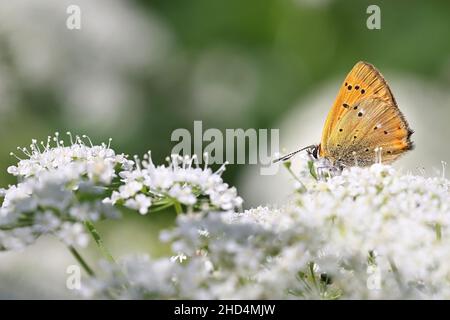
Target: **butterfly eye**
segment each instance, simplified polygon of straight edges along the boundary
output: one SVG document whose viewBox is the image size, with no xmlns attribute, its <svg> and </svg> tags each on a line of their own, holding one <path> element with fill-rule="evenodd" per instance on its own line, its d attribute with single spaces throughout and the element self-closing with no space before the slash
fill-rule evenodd
<svg viewBox="0 0 450 320">
<path fill-rule="evenodd" d="M 319 147 L 315 146 L 312 151 L 312 156 L 316 159 L 318 159 L 318 148 Z"/>
</svg>

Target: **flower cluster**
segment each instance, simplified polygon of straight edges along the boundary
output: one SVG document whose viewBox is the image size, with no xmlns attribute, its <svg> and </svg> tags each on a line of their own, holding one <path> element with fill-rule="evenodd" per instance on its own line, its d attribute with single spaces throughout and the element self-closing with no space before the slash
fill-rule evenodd
<svg viewBox="0 0 450 320">
<path fill-rule="evenodd" d="M 54 234 L 69 246 L 85 246 L 88 240 L 85 228 L 92 233 L 92 221 L 117 216 L 117 206 L 121 205 L 144 214 L 173 206 L 186 214 L 177 216 L 176 228 L 161 233 L 161 241 L 171 242 L 173 256 L 153 260 L 144 256 L 127 257 L 118 264 L 111 262 L 102 264 L 104 276 L 84 281 L 83 294 L 87 297 L 120 298 L 254 299 L 319 298 L 450 298 L 450 197 L 450 181 L 443 176 L 430 178 L 402 173 L 382 164 L 376 164 L 368 168 L 346 168 L 341 172 L 317 172 L 317 165 L 306 162 L 297 180 L 295 196 L 291 202 L 278 209 L 261 207 L 236 213 L 242 202 L 235 189 L 224 183 L 221 177 L 224 166 L 214 173 L 206 164 L 202 169 L 195 157 L 171 156 L 167 165 L 154 166 L 149 153 L 141 160 L 130 161 L 123 155 L 117 155 L 106 143 L 95 147 L 87 137 L 70 136 L 71 142 L 67 147 L 57 134 L 45 143 L 33 142 L 28 149 L 19 149 L 27 156 L 7 171 L 18 178 L 19 183 L 0 191 L 0 250 L 20 248 L 35 241 L 41 234 Z"/>
<path fill-rule="evenodd" d="M 32 144 L 28 147 L 18 148 L 27 158 L 23 159 L 12 153 L 19 161 L 17 166 L 11 166 L 7 169 L 8 173 L 21 178 L 35 177 L 44 172 L 55 171 L 58 169 L 65 169 L 73 164 L 77 164 L 76 171 L 82 175 L 87 175 L 89 179 L 97 181 L 104 184 L 109 184 L 116 175 L 115 172 L 116 166 L 123 166 L 123 169 L 128 169 L 132 167 L 133 162 L 129 160 L 122 154 L 118 155 L 110 148 L 110 144 L 93 145 L 89 138 L 86 135 L 73 137 L 71 133 L 66 132 L 70 139 L 70 145 L 66 146 L 64 140 L 60 139 L 60 135 L 57 131 L 53 137 L 49 136 L 45 144 L 42 140 L 39 144 L 36 140 L 32 140 Z"/>
<path fill-rule="evenodd" d="M 174 206 L 180 213 L 185 205 L 187 211 L 234 210 L 242 205 L 242 199 L 238 196 L 235 188 L 231 188 L 220 178 L 225 166 L 214 172 L 206 165 L 201 169 L 195 157 L 172 156 L 168 166 L 155 166 L 148 153 L 141 162 L 136 156 L 134 161 L 128 160 L 124 154 L 116 154 L 109 144 L 93 145 L 87 136 L 73 136 L 69 132 L 70 144 L 66 146 L 58 132 L 45 142 L 33 141 L 29 148 L 17 148 L 26 156 L 23 160 L 13 153 L 19 161 L 17 165 L 8 167 L 8 172 L 17 177 L 19 183 L 0 192 L 1 205 L 0 212 L 0 249 L 6 250 L 19 248 L 32 243 L 42 234 L 53 234 L 69 245 L 85 246 L 88 240 L 83 223 L 118 216 L 117 206 L 121 205 L 144 214 L 150 210 L 155 211 Z"/>
<path fill-rule="evenodd" d="M 154 166 L 149 152 L 142 161 L 135 157 L 135 167 L 121 172 L 122 184 L 118 190 L 113 192 L 110 198 L 106 199 L 105 202 L 115 204 L 122 204 L 127 207 L 138 211 L 142 214 L 147 214 L 151 205 L 156 210 L 170 206 L 180 204 L 187 206 L 189 211 L 200 211 L 221 210 L 225 211 L 234 210 L 241 206 L 243 200 L 237 194 L 236 189 L 223 182 L 221 175 L 225 166 L 214 172 L 205 164 L 204 168 L 201 168 L 195 155 L 191 157 L 187 156 L 173 155 L 167 159 L 168 165 Z"/>
<path fill-rule="evenodd" d="M 350 168 L 327 180 L 313 179 L 303 184 L 293 202 L 279 209 L 260 207 L 239 213 L 217 212 L 179 216 L 176 229 L 161 234 L 162 240 L 171 241 L 175 257 L 156 260 L 130 257 L 123 261 L 125 277 L 120 281 L 112 276 L 117 273 L 112 271 L 105 277 L 86 284 L 84 292 L 87 296 L 103 296 L 112 289 L 122 298 L 183 298 L 202 299 L 331 298 L 450 298 L 450 237 L 450 181 L 443 178 L 428 178 L 401 173 L 388 166 L 376 164 L 369 168 Z"/>
<path fill-rule="evenodd" d="M 57 132 L 54 137 L 49 137 L 46 143 L 33 140 L 29 148 L 19 148 L 27 158 L 19 160 L 17 166 L 8 167 L 8 172 L 18 177 L 19 183 L 3 190 L 0 196 L 3 200 L 0 210 L 0 249 L 16 249 L 32 243 L 42 234 L 53 234 L 69 245 L 86 246 L 88 239 L 82 223 L 87 220 L 95 221 L 104 218 L 116 217 L 118 214 L 111 205 L 102 203 L 102 199 L 106 196 L 107 188 L 117 176 L 116 171 L 129 168 L 133 164 L 123 155 L 118 155 L 107 145 L 94 146 L 87 137 L 74 137 L 69 133 L 71 144 L 66 147 Z"/>
</svg>

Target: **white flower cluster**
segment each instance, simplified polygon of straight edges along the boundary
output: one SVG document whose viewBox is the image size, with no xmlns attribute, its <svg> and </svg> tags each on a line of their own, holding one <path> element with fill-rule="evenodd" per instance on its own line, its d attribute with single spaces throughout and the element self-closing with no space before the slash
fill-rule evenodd
<svg viewBox="0 0 450 320">
<path fill-rule="evenodd" d="M 242 205 L 242 200 L 237 194 L 235 188 L 231 188 L 220 178 L 225 166 L 214 172 L 206 165 L 201 169 L 195 157 L 184 157 L 173 155 L 168 166 L 154 166 L 148 152 L 142 162 L 135 156 L 135 163 L 122 154 L 118 155 L 111 149 L 109 144 L 93 145 L 88 137 L 73 136 L 69 132 L 70 145 L 66 146 L 57 132 L 45 142 L 33 141 L 29 148 L 17 148 L 27 157 L 22 159 L 15 155 L 19 161 L 17 165 L 8 168 L 9 173 L 17 177 L 19 183 L 1 191 L 0 226 L 0 249 L 6 250 L 19 248 L 32 243 L 42 234 L 54 234 L 69 245 L 85 246 L 88 240 L 82 223 L 88 220 L 96 221 L 103 218 L 116 217 L 118 212 L 114 209 L 114 205 L 123 205 L 144 215 L 150 210 L 159 210 L 174 206 L 180 212 L 183 204 L 189 212 L 216 209 L 223 211 L 234 210 Z"/>
<path fill-rule="evenodd" d="M 19 160 L 17 166 L 8 167 L 8 172 L 18 177 L 19 183 L 4 190 L 0 196 L 3 200 L 0 209 L 0 249 L 17 249 L 32 243 L 42 234 L 54 234 L 69 245 L 86 246 L 88 239 L 81 222 L 87 220 L 95 221 L 101 218 L 116 217 L 117 213 L 111 205 L 101 203 L 106 194 L 106 188 L 117 175 L 116 170 L 129 168 L 133 164 L 124 156 L 115 154 L 113 150 L 107 145 L 94 146 L 87 137 L 74 137 L 69 133 L 71 144 L 65 147 L 57 132 L 54 137 L 49 137 L 46 143 L 33 140 L 30 148 L 19 148 L 27 158 Z"/>
<path fill-rule="evenodd" d="M 138 211 L 142 214 L 146 214 L 152 205 L 156 210 L 173 205 L 182 204 L 188 207 L 188 211 L 198 211 L 221 210 L 226 211 L 238 209 L 242 204 L 242 199 L 237 194 L 236 189 L 223 182 L 220 174 L 224 171 L 225 165 L 215 172 L 205 164 L 204 168 L 200 167 L 195 155 L 191 157 L 187 156 L 173 155 L 167 159 L 168 165 L 154 166 L 149 152 L 141 162 L 136 156 L 135 161 L 136 165 L 132 169 L 121 171 L 120 176 L 122 180 L 122 184 L 118 190 L 113 192 L 110 198 L 105 199 L 105 203 L 122 204 L 127 207 Z"/>
<path fill-rule="evenodd" d="M 239 213 L 214 213 L 178 216 L 178 226 L 173 230 L 162 234 L 162 239 L 171 241 L 175 259 L 146 260 L 131 258 L 124 260 L 124 277 L 119 282 L 112 271 L 105 277 L 86 284 L 85 291 L 90 296 L 103 296 L 112 289 L 122 298 L 182 298 L 203 299 L 330 298 L 450 298 L 450 181 L 443 178 L 428 178 L 401 173 L 388 166 L 376 164 L 369 168 L 345 168 L 341 175 L 322 181 L 313 180 L 304 184 L 293 202 L 280 209 L 258 208 Z"/>
<path fill-rule="evenodd" d="M 59 169 L 64 169 L 73 164 L 77 164 L 77 172 L 82 175 L 87 175 L 89 179 L 97 181 L 104 184 L 109 184 L 116 175 L 114 169 L 119 165 L 126 169 L 132 168 L 133 163 L 122 154 L 118 155 L 111 149 L 109 144 L 94 145 L 86 135 L 73 137 L 71 133 L 67 131 L 67 134 L 70 138 L 70 145 L 66 147 L 58 132 L 52 137 L 48 137 L 45 144 L 42 140 L 39 144 L 37 140 L 33 140 L 29 148 L 17 148 L 28 158 L 22 159 L 16 156 L 19 161 L 17 166 L 10 166 L 7 170 L 9 173 L 20 178 L 26 178 L 38 175 L 43 172 L 52 171 Z M 11 155 L 16 155 L 12 152 Z"/>
</svg>

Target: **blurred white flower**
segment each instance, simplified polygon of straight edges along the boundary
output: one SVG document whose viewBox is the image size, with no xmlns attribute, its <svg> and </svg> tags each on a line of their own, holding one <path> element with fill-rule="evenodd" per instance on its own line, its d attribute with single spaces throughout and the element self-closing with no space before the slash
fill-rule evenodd
<svg viewBox="0 0 450 320">
<path fill-rule="evenodd" d="M 82 282 L 81 295 L 87 298 L 93 298 L 101 295 L 108 298 L 123 299 L 139 299 L 144 297 L 148 299 L 174 296 L 177 291 L 173 281 L 173 270 L 177 265 L 168 259 L 163 259 L 155 261 L 150 260 L 148 256 L 132 256 L 122 259 L 120 266 L 116 264 L 109 264 L 105 262 L 101 263 L 102 268 L 106 275 L 104 277 L 111 281 L 106 282 L 102 279 L 90 278 Z M 125 295 L 123 291 L 124 286 L 129 288 Z M 149 277 L 149 273 L 156 276 L 154 277 Z"/>
<path fill-rule="evenodd" d="M 144 13 L 133 2 L 116 0 L 77 0 L 76 3 L 70 0 L 48 0 L 42 1 L 24 0 L 0 1 L 0 41 L 6 55 L 5 59 L 0 59 L 0 93 L 5 91 L 7 95 L 0 95 L 3 103 L 20 99 L 21 90 L 51 91 L 62 107 L 63 119 L 70 124 L 76 118 L 78 127 L 94 127 L 98 130 L 110 130 L 126 120 L 131 127 L 140 120 L 137 110 L 141 105 L 142 93 L 129 85 L 130 81 L 143 74 L 150 75 L 159 69 L 171 50 L 172 36 L 163 20 L 148 10 Z M 81 30 L 68 30 L 66 26 L 67 8 L 74 3 L 81 9 Z"/>
<path fill-rule="evenodd" d="M 64 222 L 56 233 L 57 237 L 63 240 L 67 245 L 71 246 L 75 246 L 86 247 L 89 241 L 89 235 L 85 231 L 84 226 L 80 223 L 76 223 Z"/>
<path fill-rule="evenodd" d="M 172 262 L 179 261 L 179 263 L 181 263 L 188 258 L 187 257 L 184 253 L 180 253 L 176 255 L 171 257 L 171 260 Z"/>
</svg>

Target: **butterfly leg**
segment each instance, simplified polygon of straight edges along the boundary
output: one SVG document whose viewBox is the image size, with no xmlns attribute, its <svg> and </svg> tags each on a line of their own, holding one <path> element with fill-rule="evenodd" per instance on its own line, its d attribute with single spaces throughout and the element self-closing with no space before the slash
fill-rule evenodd
<svg viewBox="0 0 450 320">
<path fill-rule="evenodd" d="M 319 179 L 325 181 L 326 179 L 334 177 L 341 174 L 342 171 L 345 166 L 343 165 L 338 166 L 334 166 L 330 164 L 326 164 L 319 166 L 316 168 Z"/>
<path fill-rule="evenodd" d="M 319 180 L 325 181 L 327 178 L 331 177 L 330 171 L 330 167 L 326 166 L 320 166 L 316 168 L 317 172 L 317 177 L 318 175 Z"/>
</svg>

